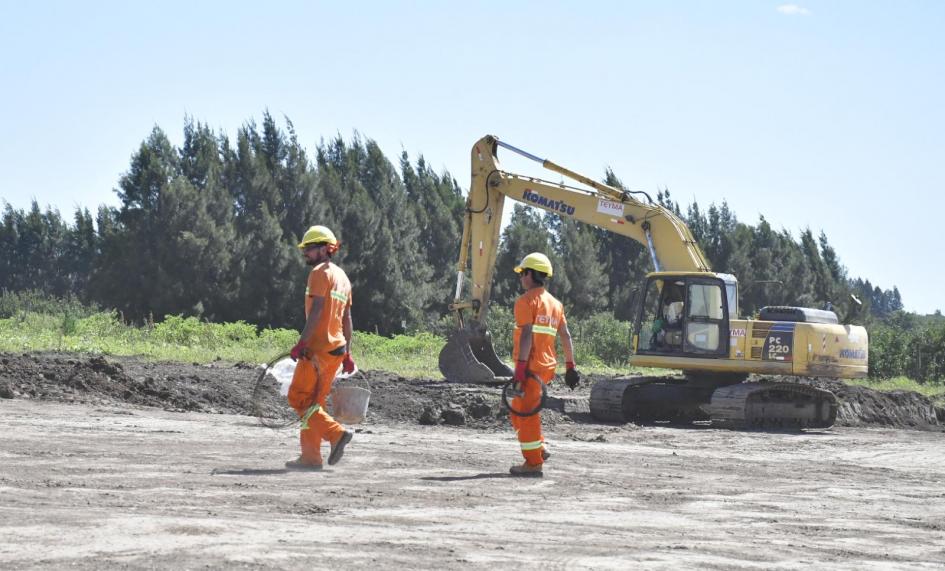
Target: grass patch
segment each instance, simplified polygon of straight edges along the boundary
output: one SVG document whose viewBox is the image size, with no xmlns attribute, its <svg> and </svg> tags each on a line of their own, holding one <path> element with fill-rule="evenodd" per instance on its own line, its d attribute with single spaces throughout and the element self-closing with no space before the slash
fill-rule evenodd
<svg viewBox="0 0 945 571">
<path fill-rule="evenodd" d="M 44 305 L 30 298 L 28 303 L 0 303 L 5 315 L 0 314 L 0 352 L 56 351 L 125 356 L 137 356 L 154 360 L 202 363 L 214 361 L 262 363 L 288 351 L 298 339 L 298 332 L 287 329 L 262 329 L 241 321 L 219 324 L 204 322 L 194 317 L 169 316 L 161 322 L 142 326 L 133 326 L 123 322 L 117 312 L 96 310 L 76 305 Z M 355 332 L 352 354 L 359 367 L 368 370 L 382 370 L 406 377 L 440 378 L 438 355 L 445 343 L 445 336 L 425 332 L 387 337 L 365 332 Z M 627 326 L 604 316 L 595 316 L 572 327 L 578 368 L 583 374 L 622 375 L 637 373 L 649 375 L 678 374 L 664 369 L 647 369 L 626 365 Z M 941 403 L 945 402 L 945 383 L 920 383 L 904 376 L 888 379 L 851 380 L 846 382 L 882 391 L 904 390 L 917 392 Z M 499 335 L 499 328 L 510 325 L 508 315 L 496 311 L 497 324 L 491 324 L 498 354 L 508 363 L 511 341 L 509 331 Z M 563 372 L 563 362 L 558 371 Z"/>
<path fill-rule="evenodd" d="M 436 378 L 440 377 L 438 366 L 438 355 L 445 342 L 444 338 L 428 333 L 420 333 L 413 335 L 399 335 L 389 338 L 371 333 L 355 332 L 352 344 L 352 355 L 359 367 L 368 370 L 383 370 L 407 377 L 421 377 Z"/>
<path fill-rule="evenodd" d="M 242 322 L 218 324 L 204 322 L 194 317 L 168 316 L 164 321 L 143 326 L 135 326 L 122 322 L 117 312 L 101 311 L 84 316 L 79 312 L 66 312 L 59 314 L 23 311 L 0 321 L 0 352 L 56 351 L 123 356 L 138 356 L 150 360 L 201 363 L 216 361 L 262 363 L 288 351 L 298 339 L 298 332 L 286 329 L 266 329 L 258 331 L 253 325 Z M 407 377 L 439 378 L 438 355 L 445 343 L 445 337 L 428 333 L 387 337 L 365 332 L 355 332 L 352 353 L 360 368 L 384 371 Z M 579 370 L 587 374 L 617 375 L 645 371 L 649 374 L 658 374 L 648 370 L 610 364 L 588 352 L 589 345 L 583 345 L 578 352 Z"/>
<path fill-rule="evenodd" d="M 886 392 L 897 391 L 910 391 L 919 393 L 937 402 L 945 402 L 945 384 L 941 383 L 921 383 L 903 376 L 886 379 L 866 379 L 846 380 L 848 384 L 855 385 Z"/>
<path fill-rule="evenodd" d="M 122 323 L 116 312 L 100 312 L 86 317 L 76 318 L 69 314 L 55 315 L 35 313 L 23 313 L 0 321 L 0 351 L 11 352 L 36 351 L 58 351 L 127 356 L 140 356 L 148 359 L 203 363 L 219 360 L 234 362 L 265 362 L 292 347 L 297 340 L 299 333 L 284 329 L 267 329 L 257 332 L 255 327 L 242 322 L 223 324 L 204 323 L 192 317 L 171 316 L 163 322 L 149 326 L 137 327 Z"/>
</svg>

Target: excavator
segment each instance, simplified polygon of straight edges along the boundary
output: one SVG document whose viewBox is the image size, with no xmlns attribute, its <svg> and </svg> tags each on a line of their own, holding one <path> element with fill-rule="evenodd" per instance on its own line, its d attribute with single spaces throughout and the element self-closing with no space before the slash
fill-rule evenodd
<svg viewBox="0 0 945 571">
<path fill-rule="evenodd" d="M 452 310 L 456 326 L 439 355 L 439 370 L 451 383 L 504 384 L 514 373 L 497 355 L 485 324 L 499 244 L 500 228 L 506 198 L 629 237 L 645 246 L 654 266 L 638 293 L 628 352 L 630 365 L 682 371 L 680 376 L 632 376 L 599 381 L 591 387 L 590 414 L 601 421 L 648 423 L 656 422 L 687 423 L 702 421 L 735 428 L 830 428 L 836 419 L 839 404 L 834 394 L 797 379 L 792 382 L 770 380 L 770 376 L 860 378 L 867 376 L 868 336 L 865 327 L 840 323 L 834 311 L 790 306 L 763 307 L 753 318 L 739 318 L 738 281 L 734 275 L 714 272 L 687 225 L 674 212 L 651 200 L 645 192 L 624 190 L 603 184 L 488 135 L 474 143 L 471 153 L 471 184 L 468 192 Z M 584 187 L 501 171 L 497 156 L 499 147 L 522 156 Z M 746 382 L 751 374 L 764 375 L 761 382 Z"/>
</svg>

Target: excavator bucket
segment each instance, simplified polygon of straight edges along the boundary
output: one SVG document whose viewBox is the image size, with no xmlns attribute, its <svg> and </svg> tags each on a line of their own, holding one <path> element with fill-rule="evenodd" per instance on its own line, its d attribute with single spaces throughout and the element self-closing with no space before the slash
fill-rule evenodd
<svg viewBox="0 0 945 571">
<path fill-rule="evenodd" d="M 484 326 L 473 322 L 453 332 L 439 355 L 439 369 L 448 382 L 476 384 L 500 384 L 505 382 L 513 375 L 513 371 L 498 358 L 492 345 L 491 336 Z"/>
</svg>

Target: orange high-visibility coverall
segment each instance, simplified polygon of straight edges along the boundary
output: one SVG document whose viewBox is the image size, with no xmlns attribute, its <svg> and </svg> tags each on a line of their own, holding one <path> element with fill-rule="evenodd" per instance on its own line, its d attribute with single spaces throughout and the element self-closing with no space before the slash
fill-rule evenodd
<svg viewBox="0 0 945 571">
<path fill-rule="evenodd" d="M 309 315 L 314 297 L 322 298 L 323 302 L 320 316 L 308 344 L 308 356 L 298 360 L 288 394 L 288 402 L 297 412 L 302 420 L 300 432 L 301 456 L 303 461 L 312 464 L 322 464 L 321 445 L 323 438 L 333 444 L 341 437 L 345 429 L 329 415 L 325 409 L 327 397 L 331 390 L 334 379 L 344 359 L 344 346 L 343 317 L 346 309 L 351 307 L 352 295 L 350 282 L 344 271 L 329 261 L 314 267 L 308 277 L 305 301 L 305 315 Z M 331 351 L 338 351 L 334 356 Z"/>
<path fill-rule="evenodd" d="M 514 306 L 514 317 L 516 325 L 513 336 L 513 361 L 527 360 L 527 373 L 538 377 L 545 385 L 554 378 L 557 361 L 555 346 L 557 331 L 566 321 L 562 304 L 542 287 L 529 290 L 519 297 Z M 544 443 L 541 426 L 540 413 L 525 417 L 518 416 L 510 412 L 510 421 L 517 434 L 525 461 L 530 465 L 539 465 L 543 463 L 542 454 Z M 524 395 L 512 398 L 511 405 L 513 409 L 523 411 L 533 410 L 540 403 L 542 386 L 533 381 L 525 381 L 524 386 Z M 522 327 L 531 325 L 532 346 L 527 358 L 519 355 Z"/>
</svg>

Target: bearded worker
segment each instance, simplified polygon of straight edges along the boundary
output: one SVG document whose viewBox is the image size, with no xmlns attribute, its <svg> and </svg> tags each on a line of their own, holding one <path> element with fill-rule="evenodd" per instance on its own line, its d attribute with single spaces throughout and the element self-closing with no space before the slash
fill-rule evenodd
<svg viewBox="0 0 945 571">
<path fill-rule="evenodd" d="M 286 462 L 285 468 L 295 470 L 321 470 L 323 466 L 321 447 L 323 439 L 331 444 L 328 465 L 334 465 L 340 460 L 353 434 L 332 418 L 325 409 L 327 399 L 339 367 L 346 373 L 354 372 L 355 365 L 350 353 L 352 330 L 351 313 L 352 295 L 350 282 L 345 272 L 330 261 L 340 244 L 331 230 L 324 226 L 311 226 L 298 245 L 308 265 L 312 267 L 305 292 L 305 305 L 306 321 L 298 342 L 292 349 L 290 355 L 297 363 L 288 393 L 288 401 L 301 419 L 300 436 L 301 454 L 297 459 Z"/>
</svg>

